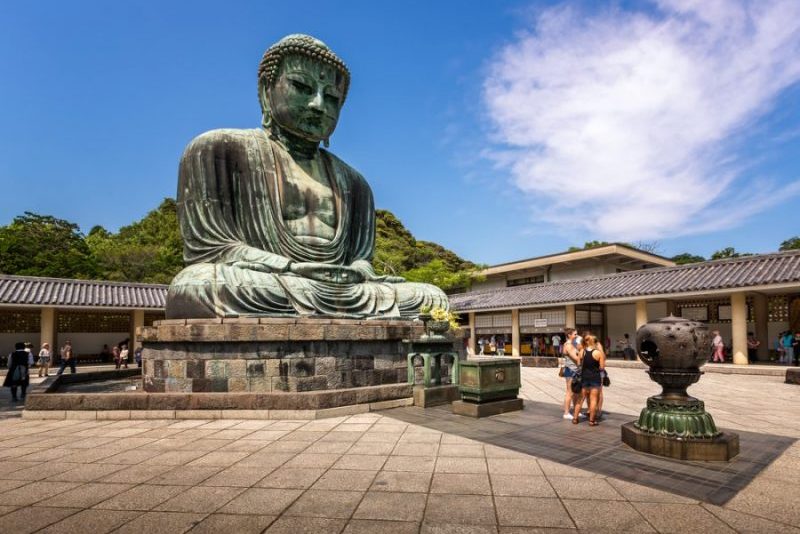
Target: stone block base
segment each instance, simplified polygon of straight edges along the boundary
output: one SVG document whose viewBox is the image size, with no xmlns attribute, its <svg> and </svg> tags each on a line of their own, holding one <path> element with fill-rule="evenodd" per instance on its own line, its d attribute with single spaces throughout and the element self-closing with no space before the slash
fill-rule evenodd
<svg viewBox="0 0 800 534">
<path fill-rule="evenodd" d="M 403 383 L 407 382 L 407 348 L 402 341 L 419 339 L 423 332 L 422 325 L 410 321 L 392 320 L 372 320 L 368 321 L 324 319 L 238 318 L 240 319 L 165 320 L 139 330 L 138 336 L 143 346 L 143 375 L 145 392 L 154 393 L 242 393 L 299 392 L 333 390 Z"/>
<path fill-rule="evenodd" d="M 412 386 L 406 383 L 336 390 L 304 392 L 248 393 L 146 393 L 142 392 L 124 393 L 31 393 L 26 400 L 26 410 L 75 411 L 142 410 L 146 411 L 173 410 L 207 411 L 220 410 L 260 410 L 279 411 L 320 410 L 346 406 L 412 398 Z"/>
<path fill-rule="evenodd" d="M 441 386 L 423 387 L 425 386 L 414 386 L 413 393 L 414 405 L 425 408 L 445 404 L 451 403 L 459 398 L 459 391 L 457 385 L 445 385 Z"/>
<path fill-rule="evenodd" d="M 463 415 L 478 418 L 486 417 L 519 410 L 523 410 L 523 399 L 517 398 L 482 403 L 481 404 L 461 401 L 456 401 L 452 403 L 452 412 L 457 415 Z"/>
<path fill-rule="evenodd" d="M 794 384 L 800 385 L 800 366 L 795 368 L 790 368 L 786 370 L 785 383 Z"/>
<path fill-rule="evenodd" d="M 732 433 L 723 433 L 716 438 L 705 440 L 681 440 L 647 433 L 635 428 L 633 421 L 622 425 L 621 430 L 622 441 L 635 450 L 646 453 L 680 460 L 695 461 L 728 461 L 739 454 L 739 435 Z"/>
<path fill-rule="evenodd" d="M 521 356 L 520 358 L 522 366 L 527 367 L 558 367 L 558 357 L 542 356 Z"/>
</svg>

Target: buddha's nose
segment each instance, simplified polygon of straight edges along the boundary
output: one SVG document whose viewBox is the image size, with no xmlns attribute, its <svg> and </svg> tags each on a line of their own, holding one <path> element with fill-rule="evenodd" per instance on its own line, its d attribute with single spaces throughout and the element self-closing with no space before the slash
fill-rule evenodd
<svg viewBox="0 0 800 534">
<path fill-rule="evenodd" d="M 312 99 L 308 105 L 309 108 L 321 111 L 323 108 L 324 95 L 321 91 L 317 91 Z"/>
</svg>

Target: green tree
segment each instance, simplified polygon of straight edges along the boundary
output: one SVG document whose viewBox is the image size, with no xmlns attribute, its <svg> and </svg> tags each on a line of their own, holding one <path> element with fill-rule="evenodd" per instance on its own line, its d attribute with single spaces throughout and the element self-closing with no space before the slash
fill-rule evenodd
<svg viewBox="0 0 800 534">
<path fill-rule="evenodd" d="M 566 252 L 572 252 L 605 246 L 611 243 L 604 241 L 593 240 L 585 242 L 583 247 L 577 247 L 573 246 L 568 248 Z"/>
<path fill-rule="evenodd" d="M 177 217 L 176 201 L 167 197 L 158 208 L 150 212 L 141 220 L 121 228 L 117 234 L 111 234 L 101 227 L 94 227 L 86 240 L 97 260 L 104 279 L 137 282 L 160 283 L 168 284 L 175 275 L 183 268 L 182 245 Z"/>
<path fill-rule="evenodd" d="M 670 258 L 674 262 L 679 265 L 702 262 L 707 261 L 703 256 L 695 255 L 686 252 L 674 256 Z"/>
<path fill-rule="evenodd" d="M 386 210 L 376 210 L 376 245 L 372 263 L 376 273 L 402 276 L 410 281 L 431 283 L 446 291 L 468 288 L 472 282 L 480 279 L 476 274 L 482 267 L 459 257 L 460 256 L 438 244 L 426 241 L 416 240 L 395 215 Z"/>
<path fill-rule="evenodd" d="M 780 245 L 779 250 L 782 251 L 800 249 L 800 236 L 795 236 L 784 241 Z"/>
<path fill-rule="evenodd" d="M 740 253 L 736 251 L 734 247 L 727 247 L 717 251 L 713 253 L 710 259 L 713 260 L 732 258 L 747 256 L 751 256 L 753 253 Z"/>
<path fill-rule="evenodd" d="M 33 276 L 89 279 L 98 275 L 96 262 L 77 225 L 68 221 L 50 216 L 26 212 L 22 215 L 17 217 L 8 226 L 0 227 L 0 273 Z"/>
<path fill-rule="evenodd" d="M 445 291 L 460 289 L 464 289 L 470 286 L 473 272 L 468 270 L 455 271 L 448 266 L 443 259 L 435 259 L 425 264 L 407 271 L 403 273 L 404 278 L 412 282 L 422 282 L 435 285 Z"/>
</svg>

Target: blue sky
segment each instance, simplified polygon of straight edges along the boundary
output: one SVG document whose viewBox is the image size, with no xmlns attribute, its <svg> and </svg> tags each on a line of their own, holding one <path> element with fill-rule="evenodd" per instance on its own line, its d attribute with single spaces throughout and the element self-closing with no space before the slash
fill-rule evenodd
<svg viewBox="0 0 800 534">
<path fill-rule="evenodd" d="M 393 211 L 418 238 L 436 241 L 473 261 L 491 264 L 556 252 L 592 239 L 659 242 L 659 253 L 670 255 L 686 251 L 706 256 L 727 245 L 749 253 L 775 251 L 782 240 L 800 233 L 800 86 L 800 9 L 797 2 L 705 2 L 701 8 L 682 0 L 640 3 L 481 1 L 425 2 L 304 2 L 301 10 L 284 2 L 8 2 L 0 4 L 0 97 L 3 127 L 0 131 L 0 225 L 27 210 L 76 221 L 85 232 L 97 223 L 113 231 L 138 219 L 175 191 L 178 159 L 188 140 L 206 130 L 222 127 L 256 128 L 260 122 L 255 73 L 262 51 L 285 34 L 303 32 L 322 39 L 347 62 L 353 75 L 350 93 L 330 149 L 363 173 L 372 186 L 377 206 Z"/>
</svg>

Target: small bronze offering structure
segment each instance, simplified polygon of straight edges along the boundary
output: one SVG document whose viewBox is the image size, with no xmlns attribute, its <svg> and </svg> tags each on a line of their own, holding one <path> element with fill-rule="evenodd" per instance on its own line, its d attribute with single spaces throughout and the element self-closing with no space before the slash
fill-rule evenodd
<svg viewBox="0 0 800 534">
<path fill-rule="evenodd" d="M 636 333 L 636 342 L 640 357 L 650 368 L 649 377 L 663 387 L 662 393 L 649 398 L 637 421 L 624 424 L 622 428 L 622 441 L 638 451 L 682 460 L 727 461 L 739 454 L 739 439 L 737 434 L 718 431 L 711 415 L 705 411 L 704 402 L 688 395 L 687 388 L 698 381 L 703 372 L 698 368 L 705 362 L 710 345 L 707 327 L 699 322 L 671 316 L 644 324 Z"/>
<path fill-rule="evenodd" d="M 500 414 L 523 409 L 523 400 L 517 396 L 521 385 L 520 360 L 516 358 L 480 357 L 459 362 L 459 392 L 462 400 L 452 402 L 452 410 L 454 414 L 465 415 L 478 418 Z"/>
</svg>

